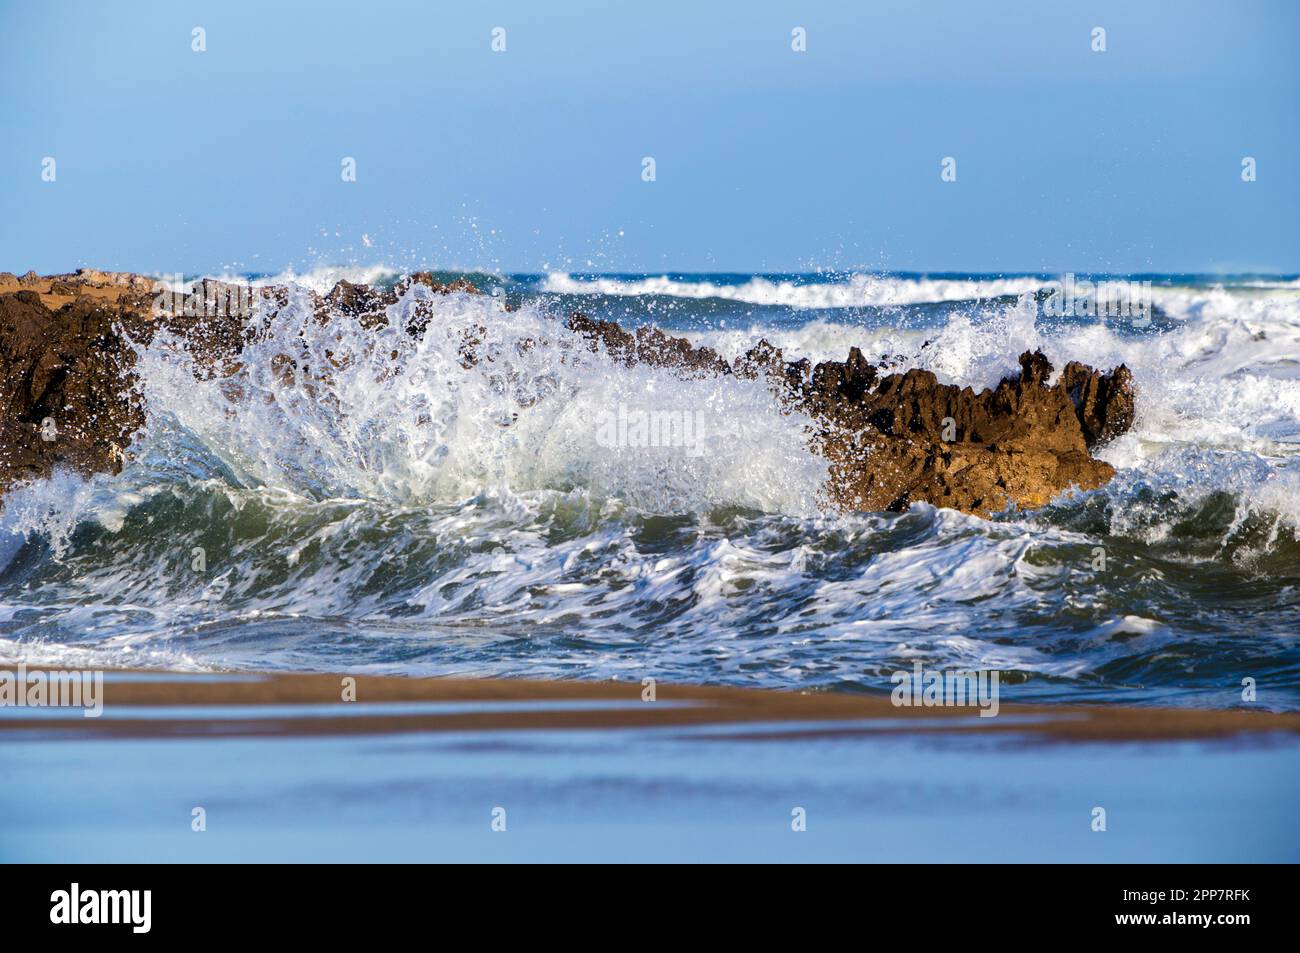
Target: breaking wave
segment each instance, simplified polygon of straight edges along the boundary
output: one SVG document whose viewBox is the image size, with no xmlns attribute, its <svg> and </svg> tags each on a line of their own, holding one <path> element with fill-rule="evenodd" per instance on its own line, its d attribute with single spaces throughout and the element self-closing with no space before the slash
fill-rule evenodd
<svg viewBox="0 0 1300 953">
<path fill-rule="evenodd" d="M 261 325 L 233 377 L 210 376 L 165 334 L 140 351 L 139 369 L 150 418 L 122 474 L 85 479 L 65 473 L 11 492 L 0 515 L 0 657 L 72 663 L 679 679 L 796 687 L 879 688 L 893 669 L 918 659 L 947 667 L 997 667 L 1024 698 L 1111 698 L 1229 706 L 1244 674 L 1272 687 L 1260 699 L 1276 707 L 1300 707 L 1300 293 L 1285 281 L 1164 287 L 1155 298 L 1169 320 L 1149 329 L 1044 320 L 1031 306 L 1038 279 L 885 279 L 797 285 L 770 280 L 572 279 L 545 275 L 510 287 L 517 300 L 410 289 L 390 310 L 390 330 L 367 329 L 343 314 L 316 321 L 309 295 L 343 276 L 322 272 L 298 286 L 292 303 Z M 1102 452 L 1119 476 L 1100 491 L 1065 495 L 1046 509 L 985 520 L 920 504 L 904 515 L 831 512 L 824 503 L 825 463 L 806 449 L 810 422 L 780 405 L 763 384 L 732 379 L 683 380 L 661 369 L 620 367 L 590 352 L 555 320 L 552 296 L 576 294 L 573 284 L 611 297 L 677 295 L 687 303 L 673 315 L 691 337 L 732 357 L 765 336 L 792 357 L 842 358 L 850 345 L 932 370 L 944 381 L 982 388 L 1014 370 L 1019 352 L 1040 346 L 1059 368 L 1067 359 L 1132 368 L 1140 395 L 1134 429 Z M 609 439 L 604 423 L 645 408 L 702 413 L 688 443 L 647 448 Z M 725 327 L 688 307 L 720 292 L 817 312 Z M 916 326 L 871 325 L 835 311 L 875 300 L 941 302 Z M 349 281 L 392 274 L 356 269 Z M 396 329 L 429 319 L 414 337 Z"/>
<path fill-rule="evenodd" d="M 1020 294 L 1037 289 L 1044 282 L 1030 278 L 977 280 L 965 279 L 948 280 L 936 279 L 911 280 L 872 275 L 854 274 L 841 281 L 810 281 L 792 278 L 783 280 L 766 277 L 753 277 L 733 284 L 704 280 L 677 280 L 667 276 L 638 278 L 629 280 L 599 277 L 585 278 L 552 272 L 541 284 L 541 290 L 561 294 L 594 294 L 618 296 L 668 296 L 692 299 L 716 298 L 758 305 L 781 305 L 799 309 L 828 309 L 895 306 L 927 302 L 960 301 Z"/>
</svg>

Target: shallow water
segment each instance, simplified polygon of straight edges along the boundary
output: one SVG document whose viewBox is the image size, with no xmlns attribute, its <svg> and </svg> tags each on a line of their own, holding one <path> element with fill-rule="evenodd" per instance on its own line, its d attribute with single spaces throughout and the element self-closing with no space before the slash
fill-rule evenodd
<svg viewBox="0 0 1300 953">
<path fill-rule="evenodd" d="M 384 735 L 358 738 L 144 741 L 10 740 L 6 749 L 25 766 L 17 782 L 0 788 L 0 859 L 10 862 L 337 862 L 341 857 L 380 862 L 584 861 L 1019 862 L 1296 862 L 1294 797 L 1299 761 L 1295 744 L 1175 743 L 1155 745 L 1021 745 L 1014 739 L 889 736 L 747 740 L 746 733 L 650 729 L 480 734 Z M 1093 805 L 1105 805 L 1107 830 L 1093 830 Z M 194 807 L 206 811 L 206 831 L 191 830 Z M 806 830 L 792 830 L 794 811 L 801 809 Z"/>
<path fill-rule="evenodd" d="M 65 473 L 12 493 L 0 518 L 0 658 L 50 664 L 331 670 L 642 679 L 888 691 L 890 672 L 919 660 L 943 668 L 1000 668 L 1007 698 L 1098 699 L 1221 707 L 1240 703 L 1242 678 L 1256 679 L 1261 707 L 1300 708 L 1300 286 L 1294 278 L 1149 276 L 1160 314 L 1146 327 L 1124 319 L 1045 318 L 1026 297 L 1050 276 L 537 276 L 477 276 L 495 296 L 435 298 L 418 286 L 394 307 L 398 319 L 420 306 L 436 310 L 422 338 L 364 331 L 342 315 L 323 326 L 311 321 L 305 299 L 268 323 L 235 379 L 197 381 L 184 350 L 164 339 L 141 352 L 140 370 L 151 419 L 122 475 L 85 480 Z M 851 344 L 933 370 L 943 381 L 987 387 L 1014 370 L 1021 351 L 1040 346 L 1055 363 L 1129 364 L 1140 391 L 1135 429 L 1101 452 L 1120 472 L 1109 487 L 989 521 L 921 505 L 902 515 L 833 512 L 825 502 L 826 465 L 806 448 L 809 421 L 784 409 L 760 383 L 727 379 L 683 382 L 663 370 L 618 368 L 585 350 L 555 319 L 574 307 L 630 325 L 652 321 L 733 357 L 764 336 L 794 357 L 842 359 Z M 629 446 L 609 422 L 645 411 L 670 414 L 687 427 L 670 446 Z M 282 352 L 321 372 L 285 381 L 271 363 Z M 337 273 L 295 276 L 298 283 L 328 290 Z M 463 367 L 465 334 L 484 359 Z"/>
</svg>

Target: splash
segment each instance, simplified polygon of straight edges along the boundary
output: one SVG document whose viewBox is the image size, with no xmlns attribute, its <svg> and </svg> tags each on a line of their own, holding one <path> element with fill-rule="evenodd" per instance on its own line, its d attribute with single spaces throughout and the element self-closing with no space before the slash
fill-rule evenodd
<svg viewBox="0 0 1300 953">
<path fill-rule="evenodd" d="M 1147 330 L 1098 322 L 1044 321 L 1028 299 L 933 301 L 914 326 L 863 327 L 857 312 L 759 313 L 742 328 L 719 328 L 704 309 L 688 335 L 732 358 L 764 336 L 794 357 L 842 359 L 851 345 L 933 371 L 944 383 L 990 387 L 1027 347 L 1041 347 L 1059 370 L 1067 359 L 1132 368 L 1140 394 L 1135 428 L 1103 451 L 1120 472 L 1106 488 L 991 521 L 922 505 L 902 515 L 835 513 L 820 506 L 826 466 L 807 450 L 809 420 L 787 410 L 758 381 L 686 380 L 651 366 L 624 367 L 592 353 L 548 312 L 547 293 L 510 302 L 485 296 L 434 296 L 420 284 L 401 295 L 378 330 L 344 314 L 323 315 L 303 285 L 275 316 L 262 315 L 235 374 L 214 374 L 165 334 L 138 352 L 149 419 L 122 474 L 85 479 L 62 473 L 12 492 L 0 517 L 0 658 L 48 664 L 274 668 L 450 674 L 660 678 L 789 687 L 870 687 L 917 660 L 943 668 L 1001 668 L 1009 696 L 1233 704 L 1220 688 L 1246 670 L 1270 687 L 1270 705 L 1300 707 L 1294 632 L 1300 627 L 1300 293 L 1278 281 L 1267 287 L 1163 287 L 1155 295 L 1168 320 Z M 607 423 L 621 408 L 701 413 L 701 449 L 608 439 Z"/>
<path fill-rule="evenodd" d="M 689 512 L 727 505 L 798 514 L 815 511 L 826 474 L 825 464 L 807 449 L 812 421 L 783 407 L 762 383 L 729 379 L 685 380 L 653 367 L 624 368 L 585 350 L 578 339 L 530 306 L 509 313 L 494 299 L 467 294 L 437 295 L 418 283 L 388 309 L 388 326 L 375 328 L 340 313 L 320 321 L 302 288 L 273 316 L 263 318 L 233 377 L 214 376 L 197 367 L 180 340 L 164 336 L 140 352 L 140 374 L 151 421 L 142 454 L 184 457 L 180 443 L 196 441 L 243 485 L 276 488 L 311 499 L 358 498 L 406 506 L 471 497 L 488 490 L 502 494 L 579 488 L 648 512 Z M 696 422 L 691 447 L 653 447 L 605 440 L 609 418 L 630 408 L 648 414 L 689 413 Z M 162 439 L 164 454 L 148 443 Z"/>
</svg>

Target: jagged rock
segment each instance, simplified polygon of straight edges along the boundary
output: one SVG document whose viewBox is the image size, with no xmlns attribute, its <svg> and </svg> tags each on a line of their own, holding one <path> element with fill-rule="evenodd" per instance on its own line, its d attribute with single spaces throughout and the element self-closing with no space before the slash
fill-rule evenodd
<svg viewBox="0 0 1300 953">
<path fill-rule="evenodd" d="M 761 339 L 756 345 L 736 360 L 733 370 L 736 375 L 746 379 L 757 379 L 762 375 L 780 380 L 785 376 L 786 367 L 781 350 L 773 346 L 765 339 Z"/>
<path fill-rule="evenodd" d="M 435 293 L 443 295 L 458 293 L 481 294 L 480 289 L 467 279 L 459 278 L 449 282 L 439 282 L 431 272 L 422 271 L 414 273 L 399 281 L 394 289 L 400 294 L 415 284 L 423 284 L 431 288 Z"/>
<path fill-rule="evenodd" d="M 802 392 L 809 384 L 812 371 L 811 362 L 806 358 L 802 358 L 797 361 L 786 363 L 785 368 L 785 382 L 794 392 Z"/>
<path fill-rule="evenodd" d="M 996 388 L 975 393 L 972 389 L 940 384 L 931 372 L 915 369 L 885 377 L 858 398 L 831 397 L 814 386 L 804 393 L 804 406 L 826 424 L 819 447 L 832 463 L 832 494 L 840 504 L 866 510 L 899 510 L 918 500 L 984 515 L 1012 506 L 1040 507 L 1067 488 L 1094 489 L 1113 477 L 1113 468 L 1089 455 L 1090 443 L 1064 380 L 1048 387 L 1053 366 L 1041 352 L 1025 353 L 1020 357 L 1021 375 L 1003 379 Z M 1132 406 L 1132 379 L 1126 367 L 1107 375 L 1077 364 L 1073 379 L 1075 387 L 1104 389 L 1117 411 L 1104 418 L 1112 422 L 1111 437 L 1120 425 L 1119 406 Z M 843 365 L 830 361 L 814 370 L 814 380 L 843 380 L 845 367 L 858 363 L 852 355 Z"/>
<path fill-rule="evenodd" d="M 1038 351 L 1020 356 L 1021 372 L 982 392 L 939 383 L 934 374 L 920 369 L 901 370 L 902 358 L 886 358 L 874 364 L 856 347 L 843 362 L 787 362 L 779 349 L 762 340 L 731 365 L 714 351 L 648 326 L 629 332 L 616 323 L 574 313 L 566 323 L 596 352 L 627 366 L 643 363 L 693 377 L 731 375 L 766 382 L 794 409 L 805 411 L 819 427 L 812 444 L 831 464 L 830 497 L 844 508 L 898 511 L 916 500 L 987 515 L 1009 506 L 1040 506 L 1070 486 L 1093 489 L 1114 475 L 1111 466 L 1090 456 L 1092 449 L 1126 431 L 1133 423 L 1136 402 L 1132 374 L 1122 365 L 1107 374 L 1071 361 L 1052 385 L 1053 365 Z M 247 287 L 207 279 L 187 294 L 168 294 L 149 278 L 84 269 L 71 276 L 0 276 L 0 493 L 17 481 L 47 475 L 56 464 L 88 472 L 117 472 L 132 436 L 144 421 L 128 339 L 147 342 L 161 327 L 178 334 L 198 359 L 199 373 L 232 374 L 256 323 L 248 319 L 258 307 L 273 311 L 289 302 L 288 289 Z M 416 282 L 440 294 L 478 291 L 470 282 L 439 283 L 425 271 L 406 278 L 391 292 L 341 280 L 326 297 L 311 296 L 321 321 L 338 312 L 356 316 L 368 328 L 387 324 L 387 308 Z M 461 349 L 462 365 L 475 364 L 486 328 L 466 333 Z M 416 306 L 406 332 L 423 334 L 433 309 Z M 306 372 L 284 355 L 273 368 L 287 382 Z"/>
<path fill-rule="evenodd" d="M 685 338 L 675 338 L 652 326 L 642 326 L 633 335 L 614 322 L 592 319 L 576 311 L 568 320 L 567 326 L 588 340 L 593 350 L 603 349 L 610 357 L 629 366 L 644 363 L 652 366 L 676 368 L 692 375 L 706 376 L 732 373 L 730 365 L 711 349 L 706 347 L 696 348 Z"/>
<path fill-rule="evenodd" d="M 858 347 L 852 347 L 845 362 L 823 362 L 813 367 L 811 381 L 805 399 L 816 403 L 823 412 L 829 412 L 837 402 L 852 402 L 860 400 L 877 378 L 877 370 L 866 359 Z"/>
<path fill-rule="evenodd" d="M 8 272 L 0 273 L 0 295 L 21 290 L 36 291 L 47 306 L 56 309 L 80 296 L 88 296 L 113 305 L 126 299 L 136 309 L 146 307 L 156 285 L 155 280 L 142 276 L 123 273 L 101 272 L 90 269 L 82 269 L 75 273 L 42 277 L 31 270 L 19 278 Z"/>
<path fill-rule="evenodd" d="M 465 279 L 457 279 L 448 283 L 438 282 L 431 272 L 421 271 L 399 280 L 394 289 L 393 298 L 394 302 L 416 284 L 426 285 L 436 294 L 445 296 L 454 293 L 481 294 L 480 290 L 472 283 Z M 412 310 L 412 314 L 406 325 L 406 332 L 416 337 L 423 334 L 433 316 L 433 309 L 423 301 L 418 301 Z M 470 335 L 467 339 L 466 347 L 462 349 L 462 364 L 467 367 L 472 365 L 475 360 L 471 349 L 481 338 Z M 486 329 L 479 329 L 480 336 L 486 333 Z"/>
<path fill-rule="evenodd" d="M 638 360 L 655 366 L 678 367 L 692 374 L 705 375 L 731 374 L 730 365 L 709 347 L 693 347 L 686 339 L 670 337 L 654 326 L 643 326 L 637 329 L 635 352 Z"/>
<path fill-rule="evenodd" d="M 95 269 L 82 268 L 71 274 L 52 276 L 53 280 L 60 280 L 76 284 L 99 288 L 106 287 L 117 287 L 139 292 L 150 291 L 155 287 L 156 280 L 149 277 L 127 272 L 108 272 Z"/>
<path fill-rule="evenodd" d="M 736 361 L 735 374 L 751 380 L 766 372 L 780 379 L 790 402 L 807 412 L 821 427 L 814 446 L 831 462 L 830 496 L 841 506 L 865 510 L 899 510 L 918 500 L 988 516 L 1009 506 L 1039 507 L 1069 487 L 1093 490 L 1113 477 L 1113 467 L 1090 456 L 1089 449 L 1126 431 L 1133 421 L 1134 392 L 1131 372 L 1122 365 L 1107 375 L 1073 361 L 1055 385 L 1048 386 L 1054 367 L 1042 352 L 1027 352 L 1020 356 L 1021 373 L 977 394 L 972 389 L 940 384 L 933 373 L 918 368 L 882 376 L 855 346 L 843 362 L 827 361 L 810 368 L 806 360 L 785 365 L 780 352 L 764 340 Z M 630 364 L 642 359 L 696 373 L 715 369 L 715 352 L 659 333 L 631 334 L 615 323 L 574 314 L 567 325 L 616 360 Z M 648 355 L 639 346 L 643 336 L 656 342 Z M 898 360 L 885 359 L 883 367 L 898 365 Z"/>
<path fill-rule="evenodd" d="M 144 413 L 134 394 L 134 356 L 117 327 L 120 314 L 89 298 L 82 298 L 52 313 L 33 290 L 0 295 L 0 491 L 19 481 L 47 475 L 57 463 L 85 472 L 118 472 L 132 434 L 144 423 Z"/>
<path fill-rule="evenodd" d="M 395 294 L 376 291 L 367 285 L 357 284 L 341 279 L 324 298 L 324 304 L 328 310 L 342 314 L 362 318 L 377 319 L 382 316 L 386 308 L 397 300 Z"/>
<path fill-rule="evenodd" d="M 630 365 L 636 362 L 635 345 L 635 337 L 615 322 L 593 319 L 579 312 L 574 312 L 568 320 L 566 326 L 588 340 L 592 350 L 597 351 L 602 348 L 610 358 Z"/>
<path fill-rule="evenodd" d="M 1063 370 L 1060 383 L 1065 389 L 1074 405 L 1089 447 L 1108 441 L 1130 429 L 1135 415 L 1134 390 L 1131 371 L 1123 364 L 1108 375 L 1101 375 L 1086 365 L 1070 361 Z"/>
</svg>

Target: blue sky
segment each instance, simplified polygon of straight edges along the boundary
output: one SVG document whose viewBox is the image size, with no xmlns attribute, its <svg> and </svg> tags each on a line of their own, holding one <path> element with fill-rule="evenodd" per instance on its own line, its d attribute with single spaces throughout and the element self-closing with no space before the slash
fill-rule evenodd
<svg viewBox="0 0 1300 953">
<path fill-rule="evenodd" d="M 277 270 L 326 263 L 596 271 L 873 269 L 1007 271 L 1300 271 L 1300 5 L 1293 2 L 738 2 L 314 2 L 0 2 L 0 270 L 61 271 L 84 265 L 145 271 Z M 1242 156 L 1257 158 L 1257 182 L 1241 182 Z M 939 178 L 944 156 L 957 159 L 957 182 Z M 791 29 L 806 28 L 807 52 L 791 51 Z M 1095 26 L 1106 28 L 1107 52 L 1090 49 Z M 491 51 L 491 29 L 506 29 L 506 51 Z M 195 26 L 206 29 L 207 52 L 190 49 Z M 356 182 L 340 179 L 344 156 L 356 159 Z M 641 181 L 644 156 L 656 158 L 656 181 Z M 41 181 L 45 156 L 56 158 L 56 182 Z"/>
</svg>

